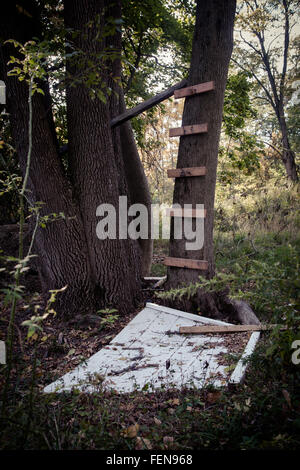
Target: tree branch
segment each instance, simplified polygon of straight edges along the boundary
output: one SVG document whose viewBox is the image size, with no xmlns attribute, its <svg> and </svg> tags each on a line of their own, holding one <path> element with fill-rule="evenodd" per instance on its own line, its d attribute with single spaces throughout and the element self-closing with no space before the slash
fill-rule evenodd
<svg viewBox="0 0 300 470">
<path fill-rule="evenodd" d="M 283 91 L 285 80 L 287 68 L 288 53 L 289 45 L 289 12 L 288 5 L 286 0 L 283 0 L 283 5 L 285 12 L 285 33 L 284 46 L 283 65 L 280 82 L 280 88 L 279 93 L 281 103 L 283 100 Z"/>
<path fill-rule="evenodd" d="M 248 69 L 243 66 L 233 58 L 230 59 L 239 67 L 244 71 L 248 73 L 250 72 L 260 86 L 261 86 L 265 93 L 269 102 L 273 108 L 277 115 L 277 108 L 275 103 L 269 91 L 263 83 L 259 78 L 254 72 L 252 69 Z"/>
<path fill-rule="evenodd" d="M 161 102 L 165 100 L 173 95 L 175 90 L 185 87 L 187 84 L 187 80 L 184 79 L 180 82 L 164 91 L 145 101 L 139 104 L 133 108 L 124 112 L 121 115 L 117 116 L 111 120 L 111 126 L 112 128 L 116 126 L 120 125 L 128 120 L 149 109 Z"/>
<path fill-rule="evenodd" d="M 134 66 L 131 67 L 131 70 L 130 75 L 125 88 L 124 90 L 124 94 L 126 94 L 129 90 L 132 84 L 133 79 L 137 69 L 142 57 L 141 49 L 142 45 L 143 31 L 140 32 L 139 42 L 137 50 L 136 49 L 133 42 L 131 38 L 130 37 L 130 42 L 136 55 Z"/>
</svg>

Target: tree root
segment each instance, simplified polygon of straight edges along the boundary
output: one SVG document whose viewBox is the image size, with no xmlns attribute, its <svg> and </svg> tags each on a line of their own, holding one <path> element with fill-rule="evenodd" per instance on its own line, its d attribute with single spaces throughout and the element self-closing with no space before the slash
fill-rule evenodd
<svg viewBox="0 0 300 470">
<path fill-rule="evenodd" d="M 242 300 L 232 299 L 228 297 L 229 289 L 218 292 L 204 292 L 200 289 L 198 289 L 197 293 L 189 299 L 185 298 L 172 300 L 164 299 L 159 299 L 159 303 L 169 307 L 204 316 L 210 318 L 238 324 L 248 324 L 259 325 L 260 321 L 255 314 L 249 304 Z"/>
</svg>

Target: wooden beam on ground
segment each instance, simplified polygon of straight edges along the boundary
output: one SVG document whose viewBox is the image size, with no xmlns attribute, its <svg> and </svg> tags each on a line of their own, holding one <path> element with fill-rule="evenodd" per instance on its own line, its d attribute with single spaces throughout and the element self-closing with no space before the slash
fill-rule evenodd
<svg viewBox="0 0 300 470">
<path fill-rule="evenodd" d="M 167 209 L 166 210 L 166 215 L 170 216 L 171 217 L 194 218 L 205 218 L 206 216 L 206 209 L 191 209 L 185 208 L 187 209 L 175 208 L 169 208 Z"/>
<path fill-rule="evenodd" d="M 274 324 L 269 325 L 239 325 L 221 326 L 217 325 L 201 326 L 195 326 L 179 327 L 179 334 L 197 334 L 220 333 L 230 333 L 249 332 L 271 330 L 279 325 Z M 286 326 L 280 326 L 280 330 L 286 329 Z"/>
<path fill-rule="evenodd" d="M 204 124 L 198 124 L 180 127 L 178 128 L 173 128 L 169 129 L 169 137 L 183 136 L 188 135 L 203 133 L 205 133 L 208 131 L 208 127 L 207 123 L 202 123 Z"/>
<path fill-rule="evenodd" d="M 167 174 L 169 178 L 183 177 L 200 176 L 206 175 L 206 167 L 191 167 L 189 168 L 167 169 Z"/>
<path fill-rule="evenodd" d="M 208 262 L 204 260 L 188 259 L 182 258 L 166 257 L 163 262 L 164 265 L 172 267 L 185 268 L 191 269 L 206 270 L 208 269 Z"/>
<path fill-rule="evenodd" d="M 188 81 L 185 79 L 171 87 L 166 90 L 143 102 L 131 109 L 127 110 L 123 113 L 121 115 L 117 116 L 111 120 L 111 128 L 115 127 L 121 124 L 158 104 L 163 101 L 173 96 L 175 91 L 186 86 Z"/>
<path fill-rule="evenodd" d="M 190 96 L 201 93 L 209 91 L 214 90 L 215 86 L 213 81 L 209 81 L 211 82 L 207 82 L 196 85 L 191 86 L 177 90 L 176 89 L 173 96 L 177 99 Z"/>
</svg>

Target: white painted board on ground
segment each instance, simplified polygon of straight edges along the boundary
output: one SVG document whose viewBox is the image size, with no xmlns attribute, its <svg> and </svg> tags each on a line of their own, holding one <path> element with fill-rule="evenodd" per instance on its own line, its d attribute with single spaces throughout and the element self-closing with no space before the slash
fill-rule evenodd
<svg viewBox="0 0 300 470">
<path fill-rule="evenodd" d="M 180 388 L 185 387 L 200 388 L 209 384 L 219 387 L 228 384 L 228 375 L 225 365 L 219 364 L 218 358 L 221 353 L 230 353 L 224 345 L 222 335 L 185 335 L 179 334 L 179 327 L 207 324 L 230 325 L 224 322 L 150 303 L 147 303 L 145 308 L 106 346 L 88 359 L 84 363 L 44 388 L 45 393 L 69 391 L 74 388 L 87 392 L 95 392 L 100 389 L 112 390 L 122 393 L 127 393 L 137 390 L 148 390 L 166 388 Z M 241 358 L 229 381 L 237 383 L 244 378 L 246 365 Z M 245 351 L 245 358 L 250 356 L 260 335 L 255 332 L 251 336 Z"/>
</svg>

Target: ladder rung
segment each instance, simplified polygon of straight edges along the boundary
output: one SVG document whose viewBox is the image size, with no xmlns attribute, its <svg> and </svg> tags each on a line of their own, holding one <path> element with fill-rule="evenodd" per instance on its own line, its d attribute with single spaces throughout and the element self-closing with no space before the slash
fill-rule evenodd
<svg viewBox="0 0 300 470">
<path fill-rule="evenodd" d="M 167 174 L 169 178 L 184 177 L 198 176 L 202 176 L 206 174 L 206 167 L 202 166 L 204 167 L 193 167 L 187 168 L 169 169 L 167 170 Z"/>
<path fill-rule="evenodd" d="M 234 333 L 245 332 L 262 331 L 271 330 L 279 327 L 280 330 L 288 329 L 286 325 L 278 325 L 274 324 L 264 325 L 254 325 L 222 325 L 188 326 L 184 326 L 179 328 L 179 334 L 196 334 L 219 333 Z"/>
<path fill-rule="evenodd" d="M 169 137 L 181 136 L 194 134 L 205 133 L 208 131 L 208 127 L 207 123 L 202 123 L 204 124 L 198 124 L 180 127 L 178 128 L 173 128 L 169 129 Z"/>
<path fill-rule="evenodd" d="M 205 218 L 206 216 L 206 209 L 193 209 L 185 208 L 187 209 L 175 208 L 169 208 L 167 209 L 166 210 L 166 215 L 173 217 L 177 217 L 196 218 Z"/>
<path fill-rule="evenodd" d="M 208 262 L 204 260 L 188 259 L 182 258 L 166 257 L 163 262 L 164 265 L 174 267 L 193 269 L 203 270 L 207 270 L 208 268 Z"/>
<path fill-rule="evenodd" d="M 207 82 L 195 85 L 180 89 L 174 91 L 174 96 L 176 99 L 194 95 L 197 94 L 213 90 L 215 88 L 213 80 L 209 82 Z"/>
</svg>

